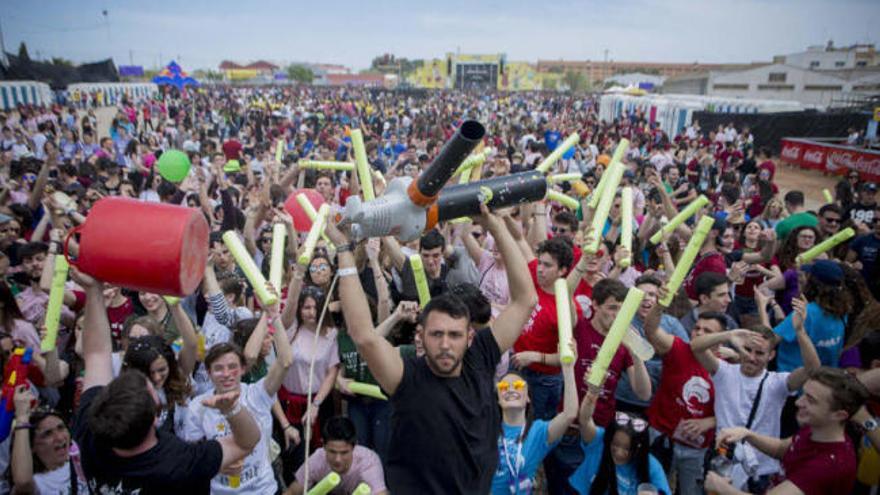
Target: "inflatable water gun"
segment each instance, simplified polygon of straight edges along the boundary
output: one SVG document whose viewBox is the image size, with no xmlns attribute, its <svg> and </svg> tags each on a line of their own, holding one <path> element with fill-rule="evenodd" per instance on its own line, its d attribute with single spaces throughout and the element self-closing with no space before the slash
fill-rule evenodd
<svg viewBox="0 0 880 495">
<path fill-rule="evenodd" d="M 6 440 L 10 434 L 15 413 L 14 406 L 14 399 L 15 389 L 19 386 L 27 383 L 28 367 L 31 361 L 33 350 L 29 348 L 16 348 L 10 360 L 7 364 L 4 373 L 4 377 L 2 391 L 0 394 L 0 442 Z"/>
</svg>

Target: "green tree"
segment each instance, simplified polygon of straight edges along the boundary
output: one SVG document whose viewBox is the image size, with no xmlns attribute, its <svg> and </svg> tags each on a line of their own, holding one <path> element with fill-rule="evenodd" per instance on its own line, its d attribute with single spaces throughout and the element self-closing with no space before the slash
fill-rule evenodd
<svg viewBox="0 0 880 495">
<path fill-rule="evenodd" d="M 311 69 L 302 65 L 294 64 L 287 67 L 286 71 L 289 78 L 292 80 L 306 84 L 311 84 L 314 78 L 314 74 Z"/>
<path fill-rule="evenodd" d="M 27 47 L 25 42 L 21 41 L 18 51 L 18 57 L 24 60 L 30 60 L 30 58 Z"/>
<path fill-rule="evenodd" d="M 564 83 L 569 87 L 569 91 L 575 92 L 579 92 L 585 90 L 587 86 L 587 81 L 585 75 L 581 72 L 568 71 L 564 74 L 563 79 Z"/>
<path fill-rule="evenodd" d="M 71 61 L 62 57 L 52 57 L 51 62 L 51 64 L 58 66 L 73 67 L 75 64 Z"/>
</svg>

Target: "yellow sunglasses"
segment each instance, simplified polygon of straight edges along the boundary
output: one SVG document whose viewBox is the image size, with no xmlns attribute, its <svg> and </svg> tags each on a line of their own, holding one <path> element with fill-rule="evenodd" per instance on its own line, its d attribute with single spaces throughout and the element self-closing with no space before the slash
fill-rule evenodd
<svg viewBox="0 0 880 495">
<path fill-rule="evenodd" d="M 518 391 L 522 391 L 524 388 L 526 383 L 522 380 L 516 380 L 512 383 L 514 390 Z M 497 387 L 500 392 L 506 392 L 510 386 L 509 382 L 505 381 L 497 382 Z"/>
</svg>

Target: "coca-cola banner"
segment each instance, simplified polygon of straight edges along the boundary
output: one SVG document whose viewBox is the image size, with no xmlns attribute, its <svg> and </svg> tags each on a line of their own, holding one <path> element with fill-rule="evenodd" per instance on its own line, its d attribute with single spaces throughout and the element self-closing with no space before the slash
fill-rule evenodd
<svg viewBox="0 0 880 495">
<path fill-rule="evenodd" d="M 855 148 L 847 146 L 828 144 L 807 139 L 791 138 L 782 138 L 781 143 L 780 159 L 785 162 L 797 165 L 803 168 L 814 169 L 833 174 L 844 174 L 851 170 L 856 170 L 862 174 L 863 178 L 875 181 L 880 181 L 880 152 Z"/>
</svg>

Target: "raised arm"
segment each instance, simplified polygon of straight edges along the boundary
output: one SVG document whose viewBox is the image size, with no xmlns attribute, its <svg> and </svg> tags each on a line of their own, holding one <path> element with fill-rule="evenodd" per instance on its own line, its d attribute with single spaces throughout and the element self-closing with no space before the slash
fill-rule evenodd
<svg viewBox="0 0 880 495">
<path fill-rule="evenodd" d="M 510 215 L 503 215 L 501 216 L 508 231 L 517 243 L 517 245 L 527 262 L 531 262 L 535 257 L 534 251 L 528 243 L 522 233 L 522 224 Z"/>
<path fill-rule="evenodd" d="M 270 367 L 264 381 L 264 386 L 268 394 L 273 396 L 277 393 L 281 386 L 282 381 L 293 361 L 293 353 L 291 345 L 283 326 L 281 318 L 279 314 L 279 302 L 266 308 L 266 315 L 264 320 L 261 320 L 273 335 L 273 341 L 275 346 L 276 356 L 276 360 Z"/>
<path fill-rule="evenodd" d="M 289 328 L 294 322 L 298 303 L 303 284 L 306 268 L 298 263 L 294 265 L 294 273 L 289 282 L 286 304 L 281 314 L 281 319 L 283 328 Z"/>
<path fill-rule="evenodd" d="M 741 260 L 748 263 L 756 264 L 765 263 L 771 261 L 776 249 L 776 234 L 774 229 L 768 228 L 761 233 L 761 239 L 763 243 L 761 251 L 756 253 L 744 253 Z"/>
<path fill-rule="evenodd" d="M 370 310 L 357 273 L 351 244 L 347 237 L 338 230 L 334 224 L 330 223 L 326 230 L 328 236 L 338 249 L 338 273 L 346 273 L 339 276 L 339 298 L 342 305 L 344 317 L 348 327 L 348 332 L 380 386 L 389 394 L 394 394 L 403 378 L 403 361 L 398 351 L 385 339 L 374 332 Z"/>
<path fill-rule="evenodd" d="M 547 233 L 546 215 L 548 206 L 540 202 L 534 204 L 532 207 L 531 222 L 527 235 L 527 241 L 530 246 L 537 246 L 546 239 Z"/>
<path fill-rule="evenodd" d="M 640 399 L 644 401 L 650 401 L 652 393 L 652 387 L 649 374 L 643 361 L 637 357 L 633 352 L 632 354 L 633 365 L 627 369 L 628 376 L 634 393 Z"/>
<path fill-rule="evenodd" d="M 662 319 L 663 308 L 661 304 L 656 302 L 645 318 L 643 330 L 646 338 L 658 355 L 662 356 L 670 351 L 674 343 L 674 337 L 660 328 L 660 323 Z M 668 293 L 668 289 L 664 286 L 659 289 L 658 300 L 664 299 Z"/>
<path fill-rule="evenodd" d="M 537 294 L 530 276 L 527 263 L 512 237 L 498 217 L 490 213 L 484 203 L 481 208 L 484 227 L 493 235 L 498 249 L 505 263 L 511 297 L 510 302 L 497 318 L 492 326 L 492 333 L 502 353 L 511 347 L 519 336 L 533 309 L 537 303 Z"/>
<path fill-rule="evenodd" d="M 818 354 L 812 341 L 805 328 L 805 323 L 807 316 L 807 300 L 802 294 L 800 297 L 792 299 L 793 311 L 792 318 L 792 322 L 803 362 L 803 366 L 798 368 L 789 374 L 786 383 L 789 390 L 792 391 L 800 389 L 804 384 L 812 371 L 819 368 L 821 364 Z"/>
<path fill-rule="evenodd" d="M 12 449 L 11 468 L 12 480 L 14 487 L 12 493 L 16 495 L 23 494 L 38 494 L 34 480 L 33 459 L 30 436 L 31 428 L 15 428 Z M 15 420 L 17 425 L 28 425 L 30 421 L 31 405 L 36 399 L 25 384 L 15 388 L 14 397 Z"/>
<path fill-rule="evenodd" d="M 479 265 L 481 259 L 483 255 L 484 251 L 483 249 L 472 235 L 473 225 L 468 223 L 461 231 L 461 235 L 460 237 L 469 255 L 475 264 Z"/>
<path fill-rule="evenodd" d="M 731 343 L 742 355 L 743 351 L 744 343 L 751 339 L 755 334 L 749 330 L 741 329 L 735 329 L 707 335 L 700 336 L 692 340 L 691 345 L 692 350 L 696 358 L 700 363 L 710 374 L 714 374 L 717 370 L 719 366 L 719 360 L 711 351 L 712 348 L 723 343 Z"/>
<path fill-rule="evenodd" d="M 550 445 L 559 440 L 573 422 L 578 417 L 578 404 L 577 389 L 574 371 L 574 364 L 576 361 L 576 347 L 572 340 L 571 347 L 575 354 L 575 359 L 568 363 L 561 364 L 564 382 L 563 397 L 563 410 L 552 419 L 548 427 L 547 444 Z"/>
<path fill-rule="evenodd" d="M 595 424 L 592 417 L 594 412 L 598 396 L 597 392 L 590 387 L 587 391 L 581 403 L 578 417 L 581 439 L 584 443 L 588 444 L 594 439 L 597 432 Z"/>
<path fill-rule="evenodd" d="M 79 271 L 74 267 L 70 267 L 70 273 L 72 278 L 82 287 L 86 289 L 86 300 L 83 339 L 83 357 L 85 364 L 85 373 L 83 381 L 83 392 L 94 386 L 106 386 L 113 378 L 111 359 L 112 347 L 111 332 L 103 296 L 103 283 Z"/>
<path fill-rule="evenodd" d="M 402 251 L 399 242 L 394 238 L 390 236 L 382 237 L 382 245 L 391 260 L 393 266 L 397 271 L 402 271 L 407 258 Z"/>
</svg>

